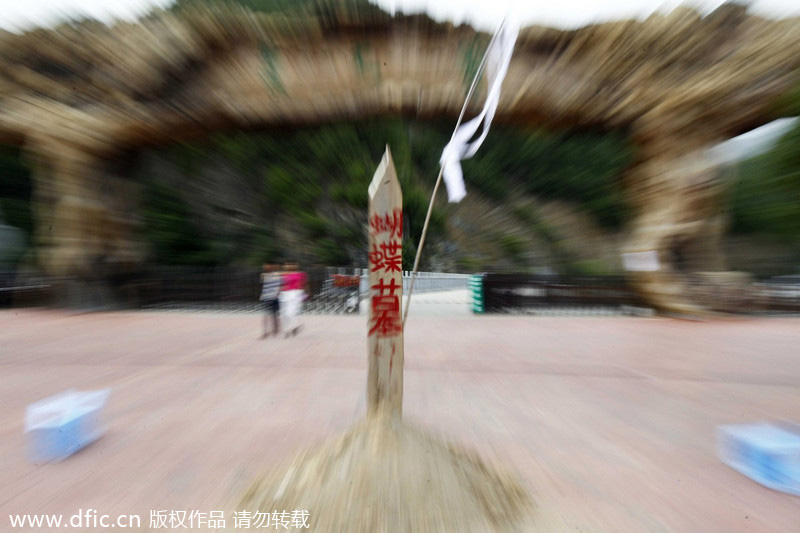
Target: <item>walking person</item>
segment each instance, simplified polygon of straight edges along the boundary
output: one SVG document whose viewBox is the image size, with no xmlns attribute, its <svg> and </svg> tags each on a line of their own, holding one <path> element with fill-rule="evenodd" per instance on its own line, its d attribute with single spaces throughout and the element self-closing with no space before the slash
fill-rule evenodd
<svg viewBox="0 0 800 533">
<path fill-rule="evenodd" d="M 283 282 L 280 297 L 280 308 L 282 316 L 282 320 L 286 332 L 285 336 L 296 335 L 301 328 L 298 317 L 306 296 L 307 278 L 306 274 L 299 270 L 297 263 L 291 263 L 283 264 Z"/>
<path fill-rule="evenodd" d="M 263 265 L 263 271 L 260 277 L 262 285 L 262 290 L 260 298 L 264 311 L 262 333 L 261 339 L 265 338 L 272 334 L 278 335 L 280 331 L 280 321 L 279 317 L 280 307 L 280 295 L 282 283 L 282 275 L 278 272 L 279 268 L 277 264 L 264 264 Z M 267 330 L 270 317 L 272 317 L 272 331 Z"/>
</svg>

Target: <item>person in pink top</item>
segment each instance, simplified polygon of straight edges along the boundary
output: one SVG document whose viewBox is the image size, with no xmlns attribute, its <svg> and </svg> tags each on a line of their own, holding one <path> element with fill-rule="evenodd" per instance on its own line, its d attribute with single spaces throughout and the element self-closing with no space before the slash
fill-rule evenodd
<svg viewBox="0 0 800 533">
<path fill-rule="evenodd" d="M 296 335 L 301 328 L 298 317 L 305 299 L 307 283 L 307 277 L 305 273 L 299 270 L 297 263 L 285 263 L 283 266 L 282 283 L 282 287 L 280 295 L 280 309 L 282 317 L 281 321 L 284 326 L 286 332 L 285 336 Z"/>
</svg>

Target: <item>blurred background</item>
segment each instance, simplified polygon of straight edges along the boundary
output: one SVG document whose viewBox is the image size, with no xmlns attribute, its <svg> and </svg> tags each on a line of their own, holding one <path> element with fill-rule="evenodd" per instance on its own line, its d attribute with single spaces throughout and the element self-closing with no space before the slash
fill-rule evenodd
<svg viewBox="0 0 800 533">
<path fill-rule="evenodd" d="M 124 199 L 126 220 L 139 257 L 133 266 L 111 261 L 112 252 L 94 251 L 89 274 L 78 288 L 45 290 L 59 273 L 68 278 L 77 274 L 46 267 L 39 250 L 52 245 L 42 225 L 61 217 L 52 200 L 64 180 L 48 180 L 37 145 L 9 135 L 0 140 L 0 263 L 4 306 L 64 301 L 79 305 L 146 305 L 153 300 L 152 288 L 194 279 L 198 300 L 227 278 L 240 280 L 228 299 L 245 300 L 258 288 L 254 280 L 262 263 L 297 260 L 319 280 L 314 286 L 318 292 L 333 273 L 356 275 L 367 266 L 365 223 L 368 185 L 385 144 L 391 145 L 403 189 L 405 222 L 404 270 L 411 270 L 442 149 L 453 131 L 451 116 L 393 116 L 247 127 L 223 126 L 178 137 L 165 130 L 160 138 L 118 150 L 104 161 L 111 196 L 135 195 Z M 639 153 L 628 127 L 539 128 L 529 120 L 505 120 L 494 126 L 483 148 L 463 165 L 469 196 L 460 205 L 438 201 L 432 216 L 426 251 L 422 256 L 421 271 L 468 274 L 488 272 L 538 276 L 571 284 L 570 279 L 610 277 L 617 286 L 625 273 L 621 256 L 635 212 L 625 188 L 625 176 L 638 161 Z M 726 271 L 746 273 L 754 281 L 794 285 L 800 272 L 800 124 L 786 118 L 710 149 L 706 155 L 714 164 L 714 179 L 722 191 L 717 216 L 725 228 L 718 249 Z M 59 58 L 32 24 L 57 24 L 61 15 L 75 19 L 55 31 L 70 42 L 83 38 L 74 30 L 93 25 L 83 16 L 128 17 L 228 5 L 270 15 L 290 17 L 320 3 L 273 0 L 179 0 L 173 3 L 113 3 L 101 7 L 88 1 L 84 4 L 15 3 L 3 25 L 14 34 L 5 34 L 2 48 L 7 73 L 30 57 L 41 63 L 29 66 L 41 77 L 63 83 L 66 67 L 81 87 L 82 98 L 91 100 L 92 91 L 106 91 L 107 85 L 81 56 Z M 582 11 L 577 3 L 535 12 L 508 3 L 522 21 L 569 27 L 625 16 L 643 19 L 655 11 L 667 14 L 676 6 L 668 3 L 636 4 L 621 2 L 601 11 Z M 349 2 L 366 11 L 386 8 L 388 13 L 426 11 L 439 20 L 464 21 L 491 29 L 501 13 L 478 2 L 451 9 L 435 4 Z M 706 269 L 686 263 L 703 254 L 703 241 L 674 246 L 672 261 L 684 273 Z M 775 105 L 770 115 L 790 117 L 800 110 L 800 92 L 788 91 Z M 790 4 L 757 2 L 748 7 L 753 14 L 792 15 Z M 714 12 L 720 2 L 689 3 L 700 15 Z M 486 45 L 465 51 L 476 66 Z M 27 86 L 28 94 L 38 95 L 35 82 Z M 25 86 L 24 79 L 17 75 L 13 83 Z M 226 298 L 216 290 L 213 300 Z M 8 99 L 20 96 L 7 89 Z"/>
<path fill-rule="evenodd" d="M 9 472 L 0 515 L 94 509 L 139 512 L 170 507 L 208 509 L 252 485 L 254 473 L 362 418 L 364 411 L 365 321 L 332 314 L 367 314 L 367 188 L 388 143 L 403 191 L 403 271 L 406 291 L 442 153 L 492 34 L 505 15 L 522 26 L 494 123 L 482 148 L 462 164 L 468 196 L 458 204 L 435 200 L 405 341 L 408 360 L 404 414 L 509 462 L 536 491 L 538 525 L 544 530 L 656 531 L 789 531 L 796 526 L 797 502 L 749 482 L 717 461 L 712 434 L 718 425 L 796 417 L 800 375 L 796 320 L 571 319 L 578 315 L 711 317 L 714 312 L 780 316 L 800 314 L 800 122 L 800 4 L 793 0 L 663 2 L 628 0 L 550 2 L 341 0 L 14 0 L 0 14 L 0 303 L 0 431 L 0 466 Z M 112 431 L 89 450 L 51 468 L 25 462 L 21 414 L 30 403 L 68 388 L 111 389 Z M 309 296 L 301 334 L 267 340 L 266 320 L 242 313 L 261 310 L 262 264 L 296 263 L 308 274 Z M 487 93 L 484 79 L 466 116 L 477 114 Z M 119 309 L 191 310 L 187 312 L 79 313 Z M 482 313 L 561 315 L 542 319 L 525 316 L 483 317 Z M 771 457 L 761 465 L 770 477 L 776 473 Z"/>
</svg>

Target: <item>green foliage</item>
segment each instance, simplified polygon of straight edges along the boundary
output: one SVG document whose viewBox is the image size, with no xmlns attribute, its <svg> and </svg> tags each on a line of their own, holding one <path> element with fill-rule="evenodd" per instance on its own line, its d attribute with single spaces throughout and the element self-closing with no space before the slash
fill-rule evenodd
<svg viewBox="0 0 800 533">
<path fill-rule="evenodd" d="M 485 269 L 482 261 L 478 258 L 471 256 L 467 255 L 458 259 L 457 263 L 458 269 L 462 272 L 478 272 Z"/>
<path fill-rule="evenodd" d="M 200 145 L 189 143 L 178 143 L 169 147 L 165 150 L 167 158 L 175 163 L 184 174 L 189 175 L 196 174 L 199 169 L 199 164 L 207 154 Z"/>
<path fill-rule="evenodd" d="M 612 274 L 613 272 L 603 260 L 584 260 L 565 263 L 564 268 L 566 274 L 576 276 L 600 276 Z"/>
<path fill-rule="evenodd" d="M 26 236 L 29 242 L 34 230 L 34 220 L 31 201 L 32 197 L 32 183 L 30 172 L 21 162 L 19 148 L 0 145 L 0 209 L 1 213 L 0 222 L 22 229 Z"/>
<path fill-rule="evenodd" d="M 517 218 L 524 222 L 524 224 L 536 234 L 550 244 L 555 244 L 558 240 L 552 228 L 539 216 L 534 208 L 530 206 L 525 207 L 519 206 L 515 206 L 512 211 Z"/>
<path fill-rule="evenodd" d="M 332 199 L 336 201 L 356 208 L 367 209 L 369 200 L 368 197 L 367 188 L 360 183 L 356 182 L 348 183 L 335 183 L 331 185 L 329 192 Z"/>
<path fill-rule="evenodd" d="M 306 169 L 299 165 L 292 165 L 282 166 L 274 165 L 265 172 L 264 191 L 273 206 L 285 209 L 297 216 L 302 214 L 314 206 L 323 193 L 322 182 L 316 179 L 317 175 L 314 169 Z"/>
<path fill-rule="evenodd" d="M 520 191 L 545 199 L 570 201 L 581 204 L 603 227 L 620 228 L 627 216 L 627 208 L 623 200 L 621 188 L 615 182 L 633 158 L 633 150 L 620 133 L 589 134 L 555 134 L 498 128 L 493 130 L 476 156 L 464 164 L 467 185 L 472 184 L 494 201 L 504 201 Z"/>
<path fill-rule="evenodd" d="M 251 265 L 260 265 L 266 262 L 280 263 L 284 258 L 281 253 L 279 243 L 270 232 L 261 230 L 253 239 L 253 245 L 249 255 L 244 262 Z"/>
<path fill-rule="evenodd" d="M 450 121 L 421 123 L 386 117 L 358 123 L 338 123 L 305 129 L 218 133 L 201 142 L 179 144 L 163 151 L 167 156 L 190 182 L 211 162 L 225 161 L 235 172 L 245 175 L 261 195 L 262 224 L 273 225 L 279 215 L 291 217 L 302 236 L 308 239 L 315 261 L 339 265 L 363 266 L 365 242 L 361 217 L 347 219 L 347 213 L 367 212 L 367 188 L 387 143 L 390 147 L 404 196 L 404 268 L 411 269 L 428 208 L 441 153 L 453 130 Z M 616 228 L 624 222 L 626 210 L 615 180 L 633 154 L 620 135 L 552 134 L 495 127 L 477 156 L 463 164 L 467 189 L 500 202 L 511 201 L 519 195 L 534 195 L 544 199 L 563 199 L 584 205 L 600 224 Z M 163 254 L 168 246 L 189 253 L 191 240 L 201 243 L 189 255 L 234 260 L 233 254 L 244 253 L 246 257 L 275 254 L 257 238 L 241 239 L 242 251 L 230 244 L 218 245 L 201 240 L 184 205 L 180 205 L 174 190 L 166 195 L 171 205 L 151 204 L 157 227 L 151 234 Z M 441 197 L 431 216 L 428 239 L 431 243 L 446 236 L 446 211 Z M 500 246 L 512 259 L 521 257 L 525 243 L 518 237 L 507 235 L 501 239 Z M 535 214 L 518 212 L 519 218 L 549 241 L 554 237 Z M 154 214 L 159 205 L 168 211 L 160 218 Z"/>
<path fill-rule="evenodd" d="M 31 208 L 31 204 L 28 199 L 8 198 L 0 198 L 0 208 L 5 224 L 19 228 L 30 238 L 34 229 L 34 222 Z"/>
<path fill-rule="evenodd" d="M 525 249 L 525 240 L 518 236 L 513 234 L 504 234 L 499 237 L 498 243 L 505 253 L 510 257 L 515 260 L 519 259 Z"/>
<path fill-rule="evenodd" d="M 350 262 L 349 258 L 339 242 L 334 239 L 329 237 L 325 237 L 317 241 L 315 249 L 318 258 L 321 263 L 328 265 L 345 265 Z"/>
<path fill-rule="evenodd" d="M 192 221 L 188 206 L 176 191 L 163 184 L 151 182 L 145 184 L 143 193 L 146 228 L 146 235 L 153 248 L 157 263 L 164 264 L 211 265 L 218 262 L 212 249 L 212 244 L 203 239 Z"/>
<path fill-rule="evenodd" d="M 733 225 L 732 230 L 739 234 L 760 233 L 773 235 L 788 243 L 800 245 L 800 124 L 783 136 L 770 151 L 747 161 L 741 164 L 734 188 L 732 212 Z"/>
<path fill-rule="evenodd" d="M 237 171 L 249 173 L 251 163 L 259 148 L 259 144 L 256 136 L 243 132 L 235 132 L 230 134 L 218 133 L 213 134 L 210 138 L 211 143 L 218 154 L 232 165 Z M 197 158 L 199 149 L 192 145 L 188 145 L 189 152 L 193 158 L 193 162 L 197 163 Z"/>
<path fill-rule="evenodd" d="M 402 260 L 402 269 L 405 271 L 412 271 L 414 266 L 415 258 L 416 260 L 417 245 L 414 240 L 408 239 L 403 239 L 402 253 L 403 255 Z"/>
<path fill-rule="evenodd" d="M 452 134 L 452 121 L 415 122 L 396 117 L 383 117 L 368 121 L 336 123 L 310 128 L 265 130 L 257 132 L 218 132 L 201 141 L 179 143 L 159 149 L 160 159 L 171 163 L 165 173 L 177 173 L 169 183 L 187 183 L 187 188 L 216 186 L 221 180 L 210 178 L 217 169 L 243 177 L 237 183 L 257 197 L 240 223 L 231 223 L 222 231 L 208 224 L 215 218 L 191 212 L 185 194 L 148 175 L 132 176 L 145 184 L 143 203 L 147 224 L 145 233 L 158 262 L 208 264 L 277 259 L 286 252 L 275 226 L 292 220 L 300 242 L 307 241 L 306 251 L 292 250 L 291 255 L 301 253 L 317 262 L 363 266 L 366 242 L 363 230 L 367 204 L 367 188 L 387 143 L 391 148 L 404 196 L 404 268 L 411 269 L 426 215 L 442 149 Z M 553 134 L 494 126 L 482 148 L 474 158 L 463 163 L 467 191 L 509 204 L 520 195 L 548 200 L 563 199 L 583 206 L 602 226 L 620 227 L 627 213 L 616 180 L 633 155 L 621 134 Z M 0 167 L 4 178 L 0 185 L 0 200 L 9 222 L 32 232 L 33 224 L 30 209 L 30 180 L 15 151 L 0 152 Z M 446 237 L 448 208 L 441 193 L 430 220 L 429 243 Z M 548 241 L 555 237 L 534 212 L 527 213 L 515 208 L 514 214 Z M 511 258 L 523 253 L 519 237 L 505 236 L 500 245 Z M 288 4 L 277 1 L 260 4 L 262 9 L 288 10 Z M 235 206 L 227 205 L 232 217 L 238 216 Z M 183 5 L 202 0 L 183 0 Z"/>
<path fill-rule="evenodd" d="M 777 115 L 784 117 L 793 117 L 800 116 L 800 84 L 797 84 L 793 89 L 784 93 L 777 103 L 774 110 Z"/>
<path fill-rule="evenodd" d="M 315 239 L 324 237 L 328 235 L 328 224 L 326 220 L 312 212 L 302 212 L 297 215 L 299 221 L 305 228 L 310 236 Z"/>
</svg>

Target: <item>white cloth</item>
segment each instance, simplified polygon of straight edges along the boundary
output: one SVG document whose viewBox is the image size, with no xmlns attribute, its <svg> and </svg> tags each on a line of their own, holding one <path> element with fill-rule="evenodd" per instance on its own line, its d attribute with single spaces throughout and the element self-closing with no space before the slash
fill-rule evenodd
<svg viewBox="0 0 800 533">
<path fill-rule="evenodd" d="M 497 33 L 491 47 L 487 52 L 486 71 L 489 90 L 484 106 L 480 114 L 460 126 L 454 133 L 453 137 L 443 151 L 440 162 L 443 168 L 443 176 L 448 193 L 449 202 L 459 202 L 466 194 L 460 160 L 471 158 L 477 151 L 486 137 L 498 105 L 502 83 L 506 75 L 518 33 L 517 26 L 504 21 Z M 483 121 L 483 130 L 480 136 L 470 143 L 469 141 L 475 134 Z"/>
<path fill-rule="evenodd" d="M 298 316 L 301 310 L 305 295 L 305 291 L 301 290 L 287 290 L 281 292 L 279 297 L 280 301 L 281 327 L 284 331 L 289 331 L 299 326 L 299 321 Z"/>
</svg>

